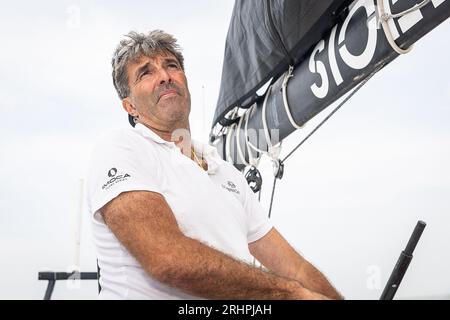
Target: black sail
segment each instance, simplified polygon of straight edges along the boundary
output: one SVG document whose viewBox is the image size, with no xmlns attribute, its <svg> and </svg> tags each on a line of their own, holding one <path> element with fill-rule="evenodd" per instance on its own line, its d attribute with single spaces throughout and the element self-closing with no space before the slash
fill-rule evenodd
<svg viewBox="0 0 450 320">
<path fill-rule="evenodd" d="M 213 125 L 219 121 L 230 109 L 237 105 L 249 105 L 255 100 L 253 98 L 257 89 L 271 78 L 279 76 L 290 64 L 297 64 L 314 43 L 318 41 L 333 27 L 343 10 L 351 1 L 345 0 L 236 0 L 234 7 L 226 41 L 224 60 L 219 97 L 213 121 Z"/>
</svg>

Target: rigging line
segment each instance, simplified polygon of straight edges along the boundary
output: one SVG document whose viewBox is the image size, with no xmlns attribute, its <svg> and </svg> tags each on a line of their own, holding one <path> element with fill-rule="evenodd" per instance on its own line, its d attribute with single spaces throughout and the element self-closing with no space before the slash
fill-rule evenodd
<svg viewBox="0 0 450 320">
<path fill-rule="evenodd" d="M 272 191 L 270 203 L 268 217 L 271 218 L 272 207 L 273 203 L 274 195 L 276 187 L 276 184 L 277 178 L 275 175 L 272 189 Z"/>
<path fill-rule="evenodd" d="M 283 159 L 280 161 L 283 163 L 305 142 L 327 121 L 358 91 L 360 90 L 365 83 L 384 66 L 382 63 L 378 68 L 377 68 L 352 91 L 331 113 L 314 128 L 296 147 Z"/>
</svg>

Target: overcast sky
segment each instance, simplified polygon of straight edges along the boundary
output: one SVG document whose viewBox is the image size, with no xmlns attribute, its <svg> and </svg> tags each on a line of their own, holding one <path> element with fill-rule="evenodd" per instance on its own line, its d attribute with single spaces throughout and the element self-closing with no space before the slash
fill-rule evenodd
<svg viewBox="0 0 450 320">
<path fill-rule="evenodd" d="M 184 49 L 187 75 L 192 96 L 191 126 L 194 137 L 206 140 L 219 89 L 225 38 L 233 5 L 232 0 L 152 1 L 27 1 L 1 2 L 0 35 L 2 49 L 0 53 L 0 172 L 3 182 L 0 186 L 0 299 L 42 299 L 47 283 L 36 280 L 38 271 L 69 271 L 74 263 L 76 223 L 80 204 L 80 179 L 84 178 L 88 159 L 96 137 L 113 128 L 128 126 L 127 118 L 112 86 L 110 64 L 111 55 L 121 36 L 131 30 L 143 31 L 162 29 L 175 35 Z M 401 251 L 419 218 L 428 223 L 409 269 L 397 294 L 398 298 L 425 297 L 450 297 L 450 168 L 450 82 L 449 78 L 450 24 L 447 20 L 419 42 L 410 54 L 400 57 L 379 73 L 286 163 L 285 176 L 278 184 L 273 212 L 273 221 L 289 241 L 321 270 L 347 298 L 377 300 Z M 97 283 L 86 281 L 79 285 L 65 282 L 56 283 L 54 299 L 95 299 Z M 82 203 L 83 211 L 81 259 L 82 271 L 95 271 L 95 252 L 92 244 L 87 211 Z M 302 130 L 290 135 L 284 146 L 285 153 L 320 120 L 321 115 Z M 269 164 L 263 162 L 264 183 L 263 204 L 268 205 L 271 180 Z"/>
</svg>

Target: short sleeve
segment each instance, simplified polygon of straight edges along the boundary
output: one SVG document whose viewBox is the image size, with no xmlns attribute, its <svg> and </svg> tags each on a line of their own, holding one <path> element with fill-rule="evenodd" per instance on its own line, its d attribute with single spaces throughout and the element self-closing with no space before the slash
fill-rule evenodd
<svg viewBox="0 0 450 320">
<path fill-rule="evenodd" d="M 266 211 L 262 206 L 257 198 L 255 194 L 250 188 L 245 181 L 245 195 L 244 206 L 247 216 L 247 239 L 248 243 L 254 242 L 261 238 L 269 232 L 273 227 L 273 225 L 268 217 L 268 213 Z"/>
<path fill-rule="evenodd" d="M 124 131 L 122 132 L 115 132 L 107 136 L 97 143 L 91 158 L 87 182 L 88 191 L 87 195 L 87 199 L 89 210 L 97 221 L 104 222 L 99 212 L 102 207 L 123 192 L 142 190 L 161 193 L 160 172 L 157 154 L 152 142 L 131 132 Z"/>
</svg>

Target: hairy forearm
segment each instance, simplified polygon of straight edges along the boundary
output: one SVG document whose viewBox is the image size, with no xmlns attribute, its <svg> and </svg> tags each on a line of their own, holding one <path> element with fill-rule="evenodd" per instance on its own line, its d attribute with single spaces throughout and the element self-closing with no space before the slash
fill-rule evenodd
<svg viewBox="0 0 450 320">
<path fill-rule="evenodd" d="M 184 237 L 170 250 L 170 254 L 161 262 L 165 264 L 155 276 L 159 281 L 180 289 L 191 294 L 211 299 L 311 299 L 320 297 L 315 295 L 295 281 L 269 273 L 236 260 L 219 251 L 209 247 L 193 239 Z"/>
<path fill-rule="evenodd" d="M 294 274 L 293 279 L 299 281 L 302 285 L 310 290 L 317 292 L 328 297 L 332 299 L 343 299 L 343 296 L 335 289 L 321 272 L 310 263 L 308 261 L 304 261 L 301 268 Z"/>
<path fill-rule="evenodd" d="M 342 297 L 333 287 L 323 274 L 310 263 L 287 242 L 274 227 L 270 232 L 260 239 L 250 244 L 249 248 L 252 254 L 267 268 L 276 274 L 289 279 L 297 281 L 304 287 L 310 290 L 321 294 L 333 299 L 342 299 Z"/>
</svg>

